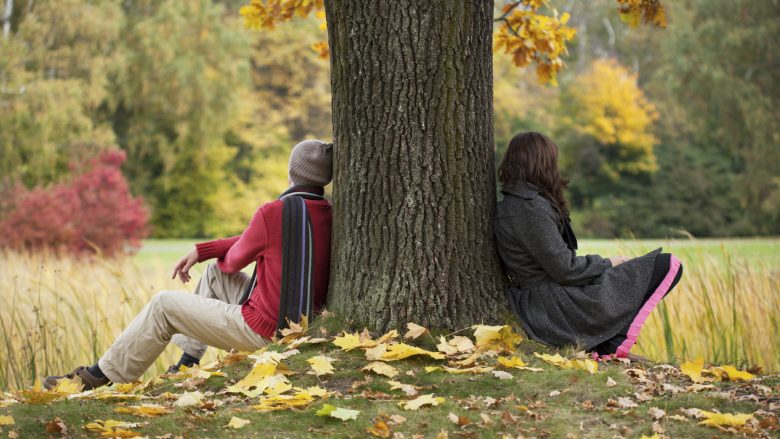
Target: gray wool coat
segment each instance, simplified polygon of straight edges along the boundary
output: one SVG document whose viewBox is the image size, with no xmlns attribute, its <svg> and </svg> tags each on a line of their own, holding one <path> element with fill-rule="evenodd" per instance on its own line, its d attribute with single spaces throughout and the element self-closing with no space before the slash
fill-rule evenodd
<svg viewBox="0 0 780 439">
<path fill-rule="evenodd" d="M 532 184 L 522 183 L 503 187 L 504 199 L 498 203 L 494 220 L 494 228 L 498 251 L 510 281 L 506 294 L 511 307 L 529 337 L 551 346 L 577 345 L 588 350 L 625 331 L 643 304 L 659 249 L 614 267 L 609 260 L 597 255 L 578 256 L 575 249 L 570 249 L 563 237 L 555 209 Z"/>
</svg>

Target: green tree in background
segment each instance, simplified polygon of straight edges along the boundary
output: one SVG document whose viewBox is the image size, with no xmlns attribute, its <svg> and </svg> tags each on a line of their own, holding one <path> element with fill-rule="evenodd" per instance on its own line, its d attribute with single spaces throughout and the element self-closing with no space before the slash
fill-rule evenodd
<svg viewBox="0 0 780 439">
<path fill-rule="evenodd" d="M 28 186 L 52 183 L 67 173 L 70 160 L 78 161 L 100 149 L 114 145 L 115 138 L 107 119 L 111 100 L 108 82 L 119 65 L 116 51 L 123 19 L 122 12 L 116 2 L 102 1 L 65 0 L 38 3 L 32 9 L 32 1 L 17 1 L 13 37 L 9 35 L 0 39 L 0 155 L 0 180 L 20 180 Z"/>
<path fill-rule="evenodd" d="M 126 10 L 128 25 L 123 35 L 125 67 L 115 79 L 117 101 L 113 125 L 120 145 L 127 150 L 129 159 L 126 168 L 134 190 L 145 195 L 153 210 L 152 222 L 155 236 L 180 237 L 204 236 L 213 217 L 219 186 L 230 186 L 231 180 L 226 177 L 225 165 L 233 154 L 223 137 L 237 112 L 237 99 L 246 80 L 249 45 L 239 26 L 231 26 L 223 22 L 224 9 L 208 0 L 191 1 L 172 0 L 159 3 L 132 3 Z"/>
</svg>

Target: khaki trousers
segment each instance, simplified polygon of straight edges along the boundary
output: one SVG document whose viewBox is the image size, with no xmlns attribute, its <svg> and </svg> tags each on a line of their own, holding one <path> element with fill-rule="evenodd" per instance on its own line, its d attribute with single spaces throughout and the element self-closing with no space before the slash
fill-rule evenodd
<svg viewBox="0 0 780 439">
<path fill-rule="evenodd" d="M 164 291 L 157 294 L 114 342 L 98 363 L 104 374 L 114 383 L 123 383 L 137 380 L 153 363 L 171 341 L 187 353 L 201 359 L 208 345 L 225 350 L 255 351 L 271 341 L 253 331 L 245 322 L 238 304 L 244 288 L 249 281 L 249 277 L 241 272 L 229 274 L 224 273 L 214 264 L 210 264 L 198 283 L 194 294 L 172 291 Z"/>
</svg>

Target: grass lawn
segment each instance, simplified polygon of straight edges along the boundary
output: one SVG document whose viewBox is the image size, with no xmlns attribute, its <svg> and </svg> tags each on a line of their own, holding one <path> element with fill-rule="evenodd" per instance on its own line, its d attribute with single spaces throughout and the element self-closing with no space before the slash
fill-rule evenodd
<svg viewBox="0 0 780 439">
<path fill-rule="evenodd" d="M 319 319 L 309 333 L 330 338 L 327 342 L 301 345 L 300 352 L 280 362 L 289 369 L 288 378 L 295 387 L 320 386 L 330 392 L 330 396 L 319 398 L 301 408 L 264 412 L 251 408 L 264 397 L 251 398 L 226 392 L 227 387 L 247 375 L 252 367 L 250 358 L 222 368 L 227 377 L 194 378 L 176 377 L 162 380 L 137 394 L 146 400 L 73 399 L 43 404 L 19 403 L 0 409 L 0 415 L 13 416 L 15 424 L 1 428 L 22 437 L 45 437 L 47 426 L 58 417 L 73 437 L 95 437 L 99 435 L 83 429 L 85 425 L 96 420 L 113 419 L 141 424 L 129 429 L 149 437 L 320 437 L 372 437 L 366 430 L 377 425 L 377 437 L 463 437 L 467 438 L 532 436 L 541 437 L 638 437 L 659 432 L 667 437 L 705 438 L 728 435 L 726 428 L 733 433 L 768 436 L 777 434 L 777 396 L 780 385 L 779 376 L 760 376 L 749 381 L 717 382 L 695 387 L 689 378 L 670 366 L 647 364 L 600 363 L 597 373 L 576 369 L 562 369 L 535 358 L 533 352 L 548 352 L 545 347 L 524 340 L 513 351 L 539 372 L 498 367 L 493 354 L 482 355 L 476 363 L 509 373 L 500 379 L 489 372 L 477 374 L 453 374 L 442 371 L 426 372 L 424 366 L 447 365 L 446 361 L 420 356 L 387 363 L 400 370 L 394 380 L 414 386 L 419 395 L 408 396 L 387 384 L 389 378 L 359 370 L 369 362 L 363 349 L 359 348 L 346 352 L 330 342 L 344 323 Z M 756 414 L 742 427 L 715 427 L 700 425 L 699 412 L 688 409 Z M 142 403 L 157 404 L 172 408 L 172 413 L 150 418 L 115 412 L 117 408 Z M 334 374 L 314 376 L 307 360 L 317 354 L 334 358 Z M 431 393 L 445 400 L 438 406 L 424 406 L 416 410 L 403 410 L 398 403 Z M 354 420 L 342 420 L 316 414 L 326 404 L 359 411 Z M 206 404 L 174 408 L 173 403 L 184 391 L 199 391 L 205 395 Z M 411 343 L 428 350 L 436 351 L 434 337 L 425 334 Z M 249 424 L 239 430 L 225 428 L 233 416 L 248 420 Z M 270 350 L 283 351 L 286 345 L 271 345 Z"/>
</svg>

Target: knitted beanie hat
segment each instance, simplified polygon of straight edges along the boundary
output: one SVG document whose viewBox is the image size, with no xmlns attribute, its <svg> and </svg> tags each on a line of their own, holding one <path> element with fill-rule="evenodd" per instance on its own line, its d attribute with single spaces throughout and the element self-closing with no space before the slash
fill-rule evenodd
<svg viewBox="0 0 780 439">
<path fill-rule="evenodd" d="M 332 176 L 332 144 L 323 142 L 315 139 L 307 139 L 297 144 L 292 150 L 289 161 L 289 177 L 295 185 L 324 186 L 331 182 Z"/>
</svg>

